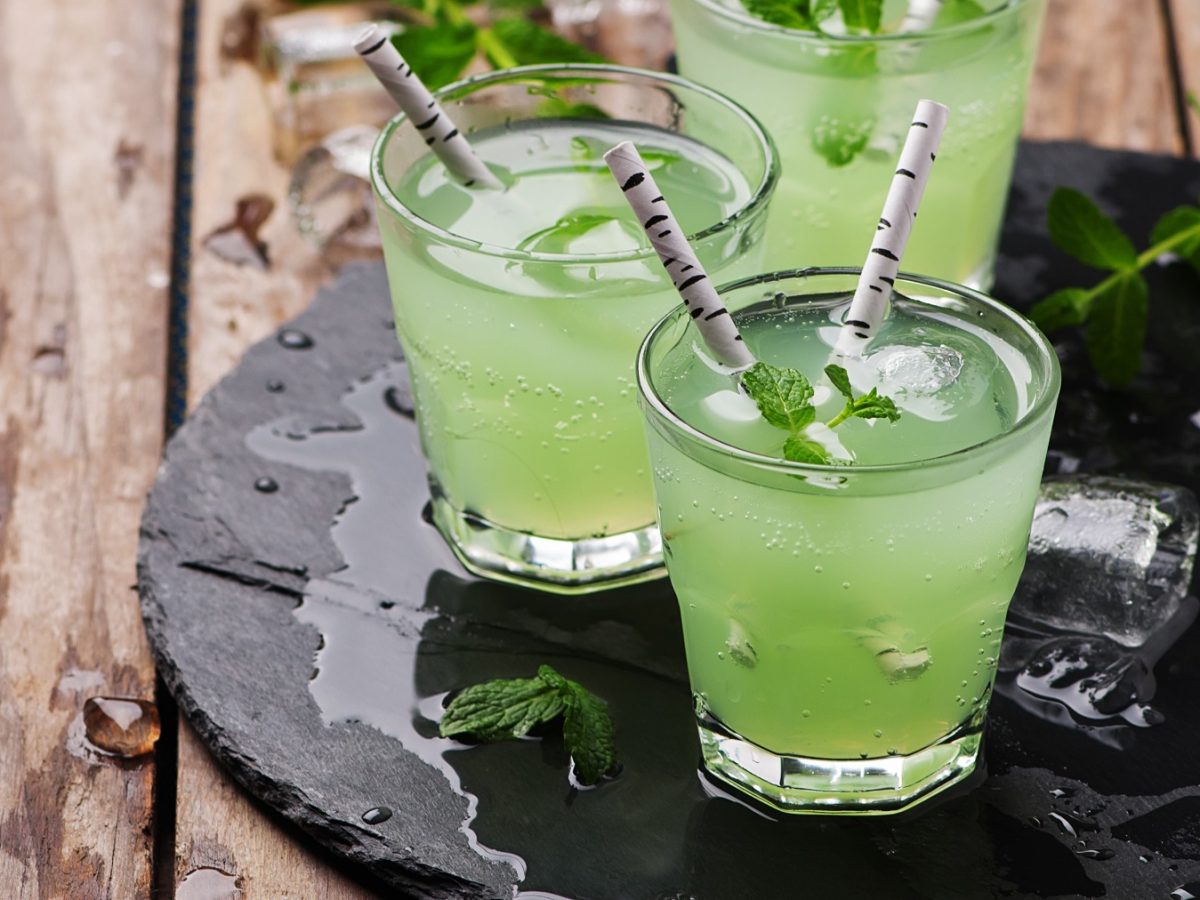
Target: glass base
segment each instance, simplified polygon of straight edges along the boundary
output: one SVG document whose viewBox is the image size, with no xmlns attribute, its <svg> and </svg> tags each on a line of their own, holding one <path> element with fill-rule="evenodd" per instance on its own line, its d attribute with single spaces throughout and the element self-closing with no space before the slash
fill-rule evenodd
<svg viewBox="0 0 1200 900">
<path fill-rule="evenodd" d="M 782 812 L 802 814 L 883 815 L 903 812 L 969 776 L 979 759 L 983 720 L 982 714 L 944 738 L 912 754 L 852 760 L 840 759 L 831 760 L 774 754 L 727 730 L 711 716 L 699 719 L 698 728 L 705 767 L 714 776 Z"/>
<path fill-rule="evenodd" d="M 656 525 L 608 536 L 573 540 L 541 537 L 528 533 L 510 530 L 475 515 L 456 510 L 435 487 L 431 504 L 433 522 L 465 567 L 479 576 L 555 593 L 578 594 L 604 590 L 659 578 L 665 576 L 660 533 Z"/>
</svg>

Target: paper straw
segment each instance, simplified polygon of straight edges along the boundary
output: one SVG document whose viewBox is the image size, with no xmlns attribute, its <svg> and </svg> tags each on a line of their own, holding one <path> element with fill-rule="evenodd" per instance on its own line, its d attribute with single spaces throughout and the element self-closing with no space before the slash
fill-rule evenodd
<svg viewBox="0 0 1200 900">
<path fill-rule="evenodd" d="M 478 158 L 465 138 L 382 30 L 372 23 L 353 46 L 379 81 L 422 135 L 426 143 L 452 174 L 468 187 L 476 186 L 501 189 L 502 185 Z"/>
<path fill-rule="evenodd" d="M 680 295 L 703 339 L 719 362 L 735 370 L 744 370 L 756 362 L 746 346 L 733 321 L 637 150 L 631 142 L 625 140 L 605 153 L 604 158 L 630 206 L 642 224 L 654 249 Z"/>
<path fill-rule="evenodd" d="M 854 297 L 843 324 L 835 349 L 842 354 L 858 354 L 886 316 L 893 287 L 948 116 L 948 108 L 934 101 L 921 100 L 918 104 L 876 230 L 875 236 L 859 279 Z"/>
</svg>

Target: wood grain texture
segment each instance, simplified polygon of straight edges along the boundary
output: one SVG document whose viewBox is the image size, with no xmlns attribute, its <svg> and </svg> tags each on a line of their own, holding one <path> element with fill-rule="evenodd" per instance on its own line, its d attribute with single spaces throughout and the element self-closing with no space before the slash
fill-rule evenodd
<svg viewBox="0 0 1200 900">
<path fill-rule="evenodd" d="M 286 198 L 289 170 L 272 155 L 273 138 L 269 88 L 242 52 L 255 27 L 254 4 L 243 0 L 206 0 L 201 4 L 198 39 L 188 364 L 189 408 L 194 405 L 237 361 L 246 347 L 304 309 L 319 284 L 331 274 L 289 219 Z M 180 726 L 176 844 L 176 883 L 197 867 L 212 866 L 240 877 L 246 898 L 359 898 L 371 895 L 313 854 L 306 843 L 298 842 L 256 807 L 213 760 L 185 721 Z M 255 194 L 269 198 L 275 206 L 257 235 L 265 242 L 269 268 L 233 264 L 205 248 L 205 237 L 233 220 L 238 200 Z"/>
<path fill-rule="evenodd" d="M 155 473 L 162 440 L 172 175 L 180 3 L 93 2 L 0 0 L 0 784 L 0 893 L 6 898 L 141 898 L 150 894 L 153 758 L 119 766 L 88 751 L 82 743 L 81 707 L 94 694 L 152 698 L 155 681 L 133 586 L 138 523 L 143 499 Z"/>
<path fill-rule="evenodd" d="M 1168 0 L 1170 6 L 1176 49 L 1178 56 L 1184 90 L 1192 93 L 1194 97 L 1200 98 L 1200 4 L 1193 0 Z M 1194 154 L 1200 158 L 1200 117 L 1194 105 L 1189 105 L 1185 112 Z"/>
<path fill-rule="evenodd" d="M 1076 139 L 1107 147 L 1179 154 L 1182 149 L 1175 110 L 1164 26 L 1157 0 L 1048 0 L 1048 7 L 1025 118 L 1025 136 L 1044 139 Z M 1196 15 L 1195 0 L 1182 0 Z"/>
</svg>

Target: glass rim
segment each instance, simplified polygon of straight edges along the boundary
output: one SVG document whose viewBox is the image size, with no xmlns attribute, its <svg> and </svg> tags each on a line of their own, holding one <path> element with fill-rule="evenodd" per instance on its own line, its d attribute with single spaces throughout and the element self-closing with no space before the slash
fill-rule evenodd
<svg viewBox="0 0 1200 900">
<path fill-rule="evenodd" d="M 496 83 L 517 82 L 530 77 L 555 73 L 576 77 L 589 74 L 600 76 L 622 75 L 703 95 L 727 108 L 743 121 L 755 138 L 763 154 L 764 171 L 748 200 L 714 224 L 687 236 L 690 243 L 706 240 L 730 229 L 765 206 L 771 198 L 780 176 L 780 160 L 773 138 L 757 117 L 735 100 L 720 92 L 677 75 L 615 64 L 551 63 L 502 69 L 461 79 L 432 92 L 440 102 L 463 91 L 472 92 Z M 385 149 L 397 131 L 408 119 L 401 111 L 384 125 L 371 148 L 370 179 L 376 197 L 393 213 L 423 232 L 435 236 L 443 243 L 480 254 L 518 261 L 531 262 L 592 264 L 634 261 L 654 257 L 655 251 L 650 247 L 602 253 L 580 254 L 528 251 L 473 240 L 430 222 L 405 205 L 396 194 L 383 172 L 383 157 Z"/>
<path fill-rule="evenodd" d="M 840 34 L 811 32 L 772 23 L 755 17 L 745 10 L 723 5 L 720 0 L 683 0 L 693 2 L 729 21 L 768 33 L 785 35 L 791 39 L 827 46 L 839 44 L 849 46 L 869 44 L 902 42 L 908 40 L 938 38 L 962 34 L 991 23 L 1002 16 L 1031 4 L 1035 0 L 1010 0 L 979 17 L 955 23 L 945 27 L 918 31 L 868 35 Z"/>
<path fill-rule="evenodd" d="M 652 326 L 639 347 L 636 364 L 636 374 L 640 399 L 670 428 L 708 449 L 757 468 L 788 474 L 799 474 L 851 476 L 892 474 L 954 464 L 994 446 L 1015 440 L 1039 423 L 1056 402 L 1061 384 L 1061 371 L 1057 356 L 1049 339 L 1025 316 L 998 300 L 967 286 L 929 276 L 900 272 L 895 280 L 935 288 L 983 305 L 1002 315 L 1033 341 L 1048 375 L 1038 395 L 1025 416 L 1010 429 L 968 446 L 948 453 L 895 463 L 864 465 L 841 465 L 802 463 L 756 453 L 722 441 L 696 428 L 678 416 L 658 393 L 649 372 L 650 343 L 672 322 L 687 312 L 682 303 L 677 305 Z M 805 267 L 752 276 L 721 285 L 717 289 L 719 294 L 788 279 L 830 275 L 857 276 L 862 272 L 860 267 Z"/>
</svg>

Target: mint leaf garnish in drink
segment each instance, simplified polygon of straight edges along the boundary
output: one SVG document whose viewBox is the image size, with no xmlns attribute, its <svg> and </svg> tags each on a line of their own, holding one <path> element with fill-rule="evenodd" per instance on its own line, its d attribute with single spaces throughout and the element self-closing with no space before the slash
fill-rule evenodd
<svg viewBox="0 0 1200 900">
<path fill-rule="evenodd" d="M 879 32 L 881 21 L 883 0 L 838 0 L 838 5 L 842 13 L 843 21 L 848 30 L 865 31 L 873 34 Z"/>
<path fill-rule="evenodd" d="M 576 779 L 583 784 L 594 784 L 615 767 L 616 759 L 613 726 L 604 702 L 577 682 L 567 679 L 548 665 L 541 665 L 535 678 L 513 679 L 495 679 L 468 687 L 456 696 L 447 708 L 439 725 L 441 737 L 468 735 L 487 741 L 524 737 L 533 727 L 564 716 L 564 743 L 575 764 Z"/>
<path fill-rule="evenodd" d="M 945 0 L 933 20 L 932 25 L 934 29 L 943 28 L 976 18 L 985 14 L 986 10 L 975 0 Z"/>
<path fill-rule="evenodd" d="M 1148 287 L 1140 271 L 1165 254 L 1174 254 L 1200 272 L 1200 206 L 1184 205 L 1164 214 L 1152 231 L 1150 247 L 1138 254 L 1131 239 L 1087 197 L 1071 188 L 1058 188 L 1050 200 L 1047 218 L 1048 230 L 1056 246 L 1088 265 L 1112 272 L 1092 288 L 1070 287 L 1059 290 L 1034 305 L 1029 315 L 1044 332 L 1082 324 L 1089 357 L 1099 376 L 1116 387 L 1128 383 L 1139 372 L 1148 316 Z"/>
<path fill-rule="evenodd" d="M 837 390 L 846 398 L 847 402 L 842 411 L 827 424 L 831 429 L 851 417 L 867 419 L 886 418 L 893 423 L 899 419 L 900 413 L 891 399 L 878 393 L 876 388 L 872 388 L 868 393 L 855 398 L 846 369 L 836 365 L 830 365 L 825 367 L 825 373 Z"/>
<path fill-rule="evenodd" d="M 813 464 L 831 464 L 835 462 L 823 445 L 804 434 L 815 419 L 816 411 L 812 403 L 814 392 L 810 381 L 798 370 L 775 366 L 759 361 L 742 375 L 742 386 L 757 405 L 762 416 L 769 423 L 790 433 L 783 446 L 784 458 L 790 461 Z M 847 400 L 843 410 L 825 425 L 833 429 L 849 418 L 886 418 L 893 423 L 899 419 L 900 413 L 891 398 L 879 394 L 876 388 L 855 398 L 847 371 L 842 366 L 828 365 L 825 372 L 831 383 Z"/>
<path fill-rule="evenodd" d="M 745 8 L 753 15 L 770 23 L 800 30 L 820 31 L 819 23 L 833 14 L 837 8 L 837 0 L 743 0 Z"/>
</svg>

